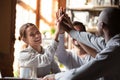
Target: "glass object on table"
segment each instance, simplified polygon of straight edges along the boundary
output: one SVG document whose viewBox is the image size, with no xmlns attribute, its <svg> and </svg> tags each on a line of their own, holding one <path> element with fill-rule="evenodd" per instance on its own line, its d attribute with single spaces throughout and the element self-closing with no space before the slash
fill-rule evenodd
<svg viewBox="0 0 120 80">
<path fill-rule="evenodd" d="M 20 78 L 31 78 L 32 74 L 31 69 L 30 68 L 22 67 L 20 69 Z"/>
</svg>

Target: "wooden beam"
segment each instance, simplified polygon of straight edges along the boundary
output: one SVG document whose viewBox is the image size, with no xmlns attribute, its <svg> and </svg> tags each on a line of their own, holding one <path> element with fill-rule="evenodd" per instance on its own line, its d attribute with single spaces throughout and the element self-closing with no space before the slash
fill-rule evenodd
<svg viewBox="0 0 120 80">
<path fill-rule="evenodd" d="M 29 5 L 20 0 L 18 0 L 17 3 L 18 4 L 22 7 L 28 11 L 32 10 L 30 11 L 35 12 L 35 10 Z"/>
<path fill-rule="evenodd" d="M 37 4 L 36 7 L 36 25 L 39 29 L 40 28 L 39 23 L 40 25 L 40 1 L 42 0 L 37 0 L 36 3 Z"/>
<path fill-rule="evenodd" d="M 66 0 L 58 0 L 58 9 L 61 7 L 66 8 Z"/>
</svg>

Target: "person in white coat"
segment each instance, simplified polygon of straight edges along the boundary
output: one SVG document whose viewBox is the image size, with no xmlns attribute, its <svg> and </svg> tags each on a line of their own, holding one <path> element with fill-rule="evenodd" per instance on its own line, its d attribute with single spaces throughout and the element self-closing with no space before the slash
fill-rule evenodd
<svg viewBox="0 0 120 80">
<path fill-rule="evenodd" d="M 57 28 L 55 35 L 54 39 L 53 39 L 51 44 L 45 49 L 41 46 L 42 40 L 41 34 L 39 30 L 38 29 L 35 24 L 31 23 L 27 23 L 23 25 L 22 25 L 20 29 L 20 36 L 21 40 L 22 40 L 29 46 L 21 51 L 20 52 L 18 56 L 19 65 L 20 69 L 20 78 L 35 78 L 42 77 L 48 74 L 60 72 L 60 70 L 55 60 L 54 59 L 54 55 L 57 48 L 58 43 L 58 39 L 59 31 Z"/>
</svg>

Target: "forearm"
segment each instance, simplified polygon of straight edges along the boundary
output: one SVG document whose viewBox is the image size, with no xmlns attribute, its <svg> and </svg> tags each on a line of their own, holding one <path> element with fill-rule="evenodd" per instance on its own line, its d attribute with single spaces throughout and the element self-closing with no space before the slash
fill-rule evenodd
<svg viewBox="0 0 120 80">
<path fill-rule="evenodd" d="M 57 30 L 55 33 L 54 39 L 56 42 L 60 42 L 58 40 L 59 32 Z"/>
<path fill-rule="evenodd" d="M 65 47 L 64 43 L 65 45 L 64 40 L 64 34 L 59 34 L 59 44 L 56 51 L 56 56 L 60 62 L 61 60 L 64 61 L 66 61 L 64 60 L 67 59 L 62 57 L 67 56 L 67 53 Z"/>
<path fill-rule="evenodd" d="M 97 53 L 98 52 L 94 49 L 82 43 L 79 43 L 81 46 L 85 51 L 86 52 L 90 55 L 95 58 Z"/>
<path fill-rule="evenodd" d="M 70 36 L 75 39 L 79 42 L 84 43 L 84 44 L 93 48 L 98 52 L 102 50 L 105 46 L 106 45 L 103 38 L 99 38 L 92 34 L 88 32 L 81 32 L 73 30 L 69 32 Z"/>
</svg>

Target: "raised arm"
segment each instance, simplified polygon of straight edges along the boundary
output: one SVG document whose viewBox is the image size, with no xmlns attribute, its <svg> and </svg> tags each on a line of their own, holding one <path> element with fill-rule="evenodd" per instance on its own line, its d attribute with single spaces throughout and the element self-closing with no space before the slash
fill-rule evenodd
<svg viewBox="0 0 120 80">
<path fill-rule="evenodd" d="M 56 22 L 57 26 L 57 29 L 61 29 L 60 30 L 60 32 L 58 40 L 59 40 L 59 44 L 56 51 L 56 57 L 57 57 L 59 62 L 67 66 L 68 64 L 68 60 L 69 60 L 71 56 L 72 55 L 68 53 L 71 53 L 67 51 L 64 44 L 65 44 L 64 39 L 65 33 L 64 35 L 65 31 L 62 29 L 63 25 L 61 25 L 61 21 L 58 19 L 61 14 L 62 13 L 64 13 L 62 9 L 60 9 L 56 14 L 57 20 L 57 24 Z M 63 12 L 61 12 L 61 11 L 62 11 Z M 60 27 L 61 28 L 59 28 L 59 27 Z"/>
<path fill-rule="evenodd" d="M 55 54 L 59 61 L 60 62 L 64 64 L 66 64 L 66 62 L 68 57 L 67 56 L 67 51 L 66 51 L 65 47 L 64 43 L 65 45 L 64 40 L 64 34 L 59 34 L 59 44 L 56 51 L 56 54 Z"/>
<path fill-rule="evenodd" d="M 85 52 L 86 50 L 86 54 L 87 53 L 93 57 L 95 58 L 97 54 L 97 51 L 93 48 L 86 45 L 82 43 L 79 43 L 79 44 L 84 50 Z"/>
</svg>

